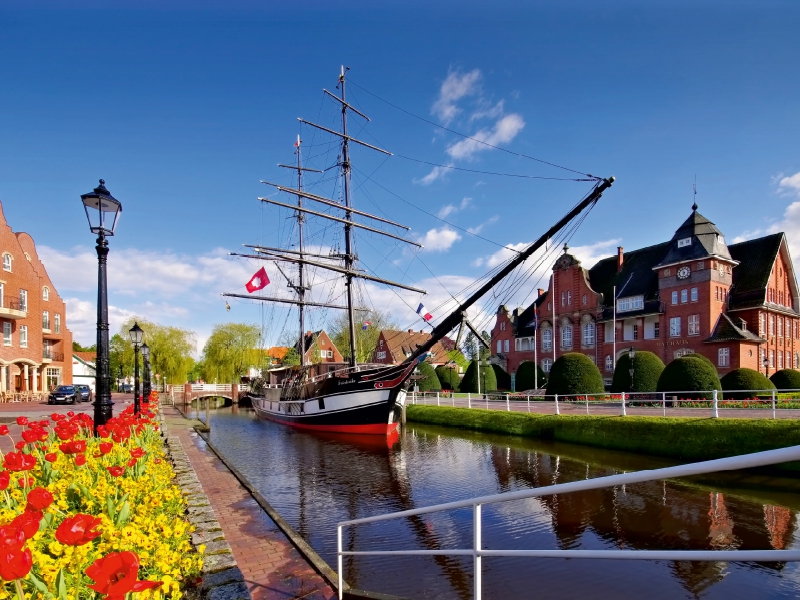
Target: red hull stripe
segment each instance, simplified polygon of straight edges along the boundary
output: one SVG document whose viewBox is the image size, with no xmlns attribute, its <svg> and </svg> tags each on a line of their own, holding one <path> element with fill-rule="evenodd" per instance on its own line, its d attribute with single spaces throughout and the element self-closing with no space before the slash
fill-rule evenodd
<svg viewBox="0 0 800 600">
<path fill-rule="evenodd" d="M 343 425 L 318 425 L 304 424 L 280 419 L 265 415 L 264 418 L 299 429 L 314 431 L 323 431 L 343 433 L 365 434 L 376 435 L 389 435 L 397 429 L 398 423 L 384 424 Z"/>
</svg>

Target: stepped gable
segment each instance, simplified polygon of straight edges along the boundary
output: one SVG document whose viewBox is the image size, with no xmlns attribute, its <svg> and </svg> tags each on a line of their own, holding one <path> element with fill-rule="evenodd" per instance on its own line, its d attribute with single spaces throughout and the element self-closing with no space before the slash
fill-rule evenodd
<svg viewBox="0 0 800 600">
<path fill-rule="evenodd" d="M 753 341 L 761 343 L 766 341 L 754 333 L 741 326 L 737 326 L 734 322 L 734 320 L 738 321 L 744 325 L 741 319 L 731 319 L 726 313 L 722 313 L 711 336 L 703 341 L 707 343 L 731 341 Z"/>
<path fill-rule="evenodd" d="M 692 213 L 689 217 L 677 230 L 669 243 L 669 250 L 658 265 L 654 265 L 654 268 L 692 260 L 697 260 L 713 256 L 725 259 L 732 260 L 729 250 L 725 243 L 723 235 L 712 222 L 698 212 L 696 203 L 694 204 Z M 687 239 L 691 242 L 680 247 L 678 242 Z"/>
<path fill-rule="evenodd" d="M 732 258 L 740 263 L 733 271 L 733 288 L 729 298 L 729 309 L 741 309 L 761 306 L 767 303 L 766 295 L 770 276 L 785 237 L 785 233 L 778 233 L 731 245 L 729 248 Z"/>
</svg>

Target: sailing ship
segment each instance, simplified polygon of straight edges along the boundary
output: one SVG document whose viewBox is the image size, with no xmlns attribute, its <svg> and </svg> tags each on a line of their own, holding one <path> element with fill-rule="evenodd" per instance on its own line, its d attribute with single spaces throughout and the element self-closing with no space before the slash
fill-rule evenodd
<svg viewBox="0 0 800 600">
<path fill-rule="evenodd" d="M 299 314 L 299 352 L 302 358 L 305 348 L 305 308 L 312 307 L 346 310 L 348 326 L 349 353 L 347 367 L 323 373 L 312 364 L 281 368 L 282 382 L 272 385 L 266 378 L 258 378 L 251 383 L 250 397 L 254 411 L 258 417 L 306 430 L 358 434 L 391 435 L 399 426 L 413 371 L 435 344 L 458 327 L 457 347 L 465 327 L 482 339 L 467 318 L 467 310 L 484 296 L 578 215 L 595 204 L 615 180 L 595 177 L 593 190 L 561 219 L 534 242 L 513 257 L 477 290 L 434 326 L 428 339 L 397 365 L 358 364 L 356 348 L 356 308 L 354 300 L 354 283 L 360 279 L 423 294 L 425 290 L 372 275 L 359 268 L 353 248 L 354 229 L 364 230 L 420 247 L 418 242 L 354 220 L 356 216 L 409 231 L 410 227 L 357 209 L 352 205 L 350 147 L 353 143 L 390 156 L 388 151 L 348 135 L 348 116 L 351 112 L 368 121 L 368 117 L 346 101 L 346 69 L 343 65 L 338 80 L 339 95 L 323 90 L 341 106 L 341 132 L 303 119 L 299 122 L 339 138 L 341 145 L 339 166 L 342 178 L 343 203 L 303 190 L 303 174 L 309 172 L 323 172 L 302 166 L 300 136 L 295 144 L 297 161 L 295 165 L 277 165 L 297 171 L 297 188 L 262 182 L 297 198 L 295 206 L 267 198 L 258 198 L 263 202 L 292 210 L 298 223 L 298 244 L 296 250 L 247 244 L 256 254 L 229 253 L 236 256 L 266 260 L 297 265 L 298 279 L 289 283 L 296 297 L 284 298 L 227 293 L 223 296 L 297 305 Z M 342 226 L 344 231 L 344 253 L 323 255 L 310 252 L 304 247 L 303 224 L 308 215 L 330 220 Z M 342 305 L 308 300 L 305 270 L 308 266 L 340 273 L 344 278 L 346 302 Z M 304 206 L 304 199 L 341 211 L 341 217 L 321 212 Z"/>
</svg>

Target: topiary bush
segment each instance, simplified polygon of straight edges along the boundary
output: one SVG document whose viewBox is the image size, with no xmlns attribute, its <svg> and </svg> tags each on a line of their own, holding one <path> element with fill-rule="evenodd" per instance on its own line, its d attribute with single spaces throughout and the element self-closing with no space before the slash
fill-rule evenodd
<svg viewBox="0 0 800 600">
<path fill-rule="evenodd" d="M 616 393 L 629 391 L 638 392 L 656 392 L 658 380 L 665 366 L 657 355 L 648 351 L 637 351 L 633 360 L 634 376 L 633 385 L 631 385 L 630 369 L 631 361 L 628 353 L 624 354 L 618 359 L 612 380 L 611 391 Z"/>
<path fill-rule="evenodd" d="M 586 355 L 579 353 L 567 353 L 558 358 L 553 365 L 549 374 L 550 378 L 547 384 L 546 392 L 549 396 L 553 394 L 566 395 L 595 394 L 604 393 L 603 378 L 598 368 Z"/>
<path fill-rule="evenodd" d="M 434 369 L 428 362 L 422 362 L 418 364 L 417 368 L 422 378 L 417 380 L 418 390 L 421 392 L 426 392 L 430 391 L 434 392 L 441 391 L 442 387 Z"/>
<path fill-rule="evenodd" d="M 545 388 L 547 383 L 547 376 L 533 361 L 524 361 L 519 366 L 516 372 L 515 383 L 515 391 L 521 391 L 536 389 L 538 383 L 538 389 Z M 536 373 L 538 370 L 538 376 Z"/>
<path fill-rule="evenodd" d="M 505 371 L 501 366 L 492 363 L 491 367 L 494 372 L 497 384 L 496 389 L 501 390 L 511 390 L 511 379 L 510 374 Z"/>
<path fill-rule="evenodd" d="M 457 369 L 442 365 L 441 365 L 435 368 L 436 374 L 439 379 L 441 386 L 443 390 L 459 390 L 460 378 Z"/>
<path fill-rule="evenodd" d="M 713 362 L 708 358 L 701 354 L 692 352 L 688 354 L 684 355 L 685 358 L 696 359 L 704 361 L 716 369 Z"/>
<path fill-rule="evenodd" d="M 739 368 L 731 371 L 721 378 L 720 382 L 723 390 L 725 399 L 732 399 L 741 400 L 749 398 L 757 397 L 757 393 L 738 390 L 768 390 L 775 389 L 775 385 L 763 374 L 748 368 Z"/>
<path fill-rule="evenodd" d="M 463 377 L 459 386 L 459 391 L 465 393 L 478 393 L 478 366 L 477 361 L 472 361 L 468 367 Z M 480 392 L 484 393 L 488 391 L 493 391 L 497 389 L 497 383 L 494 371 L 489 365 L 481 365 L 480 370 L 481 374 L 480 387 Z"/>
<path fill-rule="evenodd" d="M 714 389 L 721 390 L 721 384 L 715 368 L 709 360 L 704 358 L 700 359 L 691 354 L 671 361 L 664 369 L 658 381 L 657 392 L 689 392 L 698 391 L 709 392 Z M 712 398 L 712 393 L 690 394 L 686 393 L 677 394 L 682 398 Z"/>
<path fill-rule="evenodd" d="M 769 378 L 775 387 L 780 390 L 785 389 L 800 389 L 800 371 L 786 368 L 776 372 Z"/>
</svg>

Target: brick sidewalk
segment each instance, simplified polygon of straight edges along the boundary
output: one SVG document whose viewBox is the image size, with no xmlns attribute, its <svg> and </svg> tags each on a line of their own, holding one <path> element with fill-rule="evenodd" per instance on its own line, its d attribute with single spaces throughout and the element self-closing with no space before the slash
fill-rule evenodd
<svg viewBox="0 0 800 600">
<path fill-rule="evenodd" d="M 318 600 L 335 598 L 336 594 L 323 578 L 317 573 L 235 477 L 173 407 L 162 407 L 170 434 L 178 437 L 210 502 L 254 600 L 287 600 L 291 599 Z"/>
</svg>

